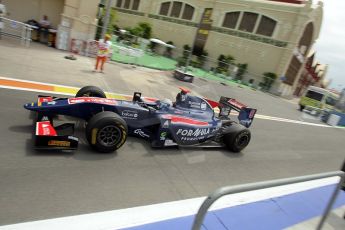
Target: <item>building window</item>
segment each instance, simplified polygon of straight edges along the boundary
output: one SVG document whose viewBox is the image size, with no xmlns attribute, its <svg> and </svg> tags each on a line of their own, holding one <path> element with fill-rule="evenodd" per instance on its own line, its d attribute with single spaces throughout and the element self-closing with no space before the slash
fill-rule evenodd
<svg viewBox="0 0 345 230">
<path fill-rule="evenodd" d="M 132 10 L 138 10 L 140 2 L 140 0 L 133 0 Z"/>
<path fill-rule="evenodd" d="M 243 17 L 239 27 L 239 31 L 240 30 L 247 32 L 253 32 L 258 16 L 258 14 L 250 12 L 244 12 L 243 15 Z"/>
<path fill-rule="evenodd" d="M 125 0 L 124 7 L 122 8 L 129 9 L 130 7 L 130 0 Z"/>
<path fill-rule="evenodd" d="M 272 36 L 276 25 L 277 23 L 276 21 L 268 17 L 264 16 L 262 16 L 256 33 L 261 35 L 268 36 Z"/>
<path fill-rule="evenodd" d="M 179 18 L 180 16 L 180 14 L 182 6 L 182 2 L 173 2 L 172 10 L 171 11 L 170 16 L 172 17 Z"/>
<path fill-rule="evenodd" d="M 122 0 L 117 0 L 116 7 L 121 8 L 122 4 Z"/>
<path fill-rule="evenodd" d="M 226 13 L 223 23 L 223 27 L 232 28 L 230 29 L 235 29 L 238 20 L 240 15 L 240 12 L 229 12 L 231 13 Z"/>
<path fill-rule="evenodd" d="M 190 6 L 192 5 L 186 4 L 185 5 L 182 17 L 182 19 L 188 20 L 192 20 L 192 19 L 194 12 L 194 7 Z"/>
<path fill-rule="evenodd" d="M 168 2 L 163 3 L 161 4 L 160 13 L 158 14 L 162 15 L 167 16 L 169 11 L 170 5 L 172 3 Z"/>
<path fill-rule="evenodd" d="M 137 10 L 139 9 L 140 1 L 141 0 L 117 0 L 116 5 L 117 8 L 122 8 L 126 9 Z"/>
<path fill-rule="evenodd" d="M 164 16 L 168 16 L 177 18 L 181 18 L 185 20 L 192 20 L 194 13 L 194 7 L 188 4 L 187 4 L 180 2 L 175 1 L 173 2 L 166 2 L 162 3 L 160 9 L 159 14 Z M 169 12 L 170 10 L 170 14 L 169 16 Z M 182 11 L 183 8 L 183 13 Z"/>
<path fill-rule="evenodd" d="M 223 22 L 222 27 L 224 27 L 232 29 L 236 29 L 250 33 L 254 33 L 270 37 L 273 35 L 277 23 L 278 22 L 273 19 L 266 16 L 262 15 L 259 23 L 258 21 L 259 15 L 259 14 L 251 12 L 243 12 L 243 14 L 241 19 L 241 21 L 240 18 L 241 12 L 228 12 L 227 14 L 226 12 Z M 240 19 L 240 23 L 239 24 L 239 28 L 236 28 L 237 25 Z M 254 31 L 255 28 L 257 24 L 258 23 L 258 25 L 256 31 Z"/>
</svg>

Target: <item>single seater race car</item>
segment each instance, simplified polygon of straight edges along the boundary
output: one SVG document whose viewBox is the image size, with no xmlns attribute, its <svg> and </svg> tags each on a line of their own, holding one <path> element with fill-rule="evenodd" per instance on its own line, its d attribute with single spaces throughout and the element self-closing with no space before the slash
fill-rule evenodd
<svg viewBox="0 0 345 230">
<path fill-rule="evenodd" d="M 76 149 L 78 145 L 78 138 L 73 136 L 74 124 L 68 123 L 57 126 L 53 125 L 54 118 L 58 115 L 72 116 L 86 121 L 85 135 L 87 140 L 92 148 L 100 152 L 112 152 L 120 148 L 125 142 L 128 135 L 140 137 L 150 141 L 152 147 L 182 146 L 225 147 L 234 152 L 239 152 L 249 144 L 251 138 L 251 134 L 248 128 L 252 124 L 256 110 L 248 107 L 232 98 L 221 97 L 219 102 L 191 95 L 189 90 L 181 87 L 174 103 L 167 99 L 161 100 L 150 98 L 143 98 L 139 92 L 134 93 L 132 101 L 109 99 L 100 88 L 93 86 L 87 86 L 80 89 L 74 98 L 58 98 L 50 96 L 38 96 L 38 102 L 24 104 L 24 108 L 37 113 L 35 140 L 35 146 L 39 149 Z M 232 108 L 238 112 L 239 123 L 232 121 L 229 117 Z M 214 107 L 219 107 L 219 115 L 214 112 Z"/>
</svg>

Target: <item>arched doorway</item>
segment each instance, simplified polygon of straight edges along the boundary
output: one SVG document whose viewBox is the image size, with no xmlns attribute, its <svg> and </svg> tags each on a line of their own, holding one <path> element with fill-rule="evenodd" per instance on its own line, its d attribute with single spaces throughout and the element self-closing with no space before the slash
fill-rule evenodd
<svg viewBox="0 0 345 230">
<path fill-rule="evenodd" d="M 314 30 L 314 26 L 312 22 L 311 22 L 306 25 L 303 34 L 299 41 L 298 46 L 295 48 L 293 57 L 291 58 L 289 66 L 285 74 L 286 80 L 283 82 L 286 84 L 293 86 L 293 85 L 295 81 L 298 76 L 297 75 L 299 71 L 303 64 L 304 59 L 308 53 L 312 42 Z"/>
</svg>

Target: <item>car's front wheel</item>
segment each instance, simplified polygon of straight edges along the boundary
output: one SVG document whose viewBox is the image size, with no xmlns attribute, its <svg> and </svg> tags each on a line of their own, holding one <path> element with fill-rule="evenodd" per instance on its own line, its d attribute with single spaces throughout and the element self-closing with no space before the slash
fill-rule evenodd
<svg viewBox="0 0 345 230">
<path fill-rule="evenodd" d="M 112 152 L 118 149 L 125 143 L 127 136 L 128 130 L 126 122 L 118 115 L 113 112 L 106 111 L 98 113 L 91 118 L 88 123 L 86 129 L 86 137 L 91 147 L 96 150 L 100 152 L 109 153 L 107 152 Z"/>
<path fill-rule="evenodd" d="M 103 90 L 98 87 L 94 86 L 86 86 L 82 88 L 77 92 L 76 97 L 93 97 L 106 98 L 106 94 L 103 91 Z"/>
</svg>

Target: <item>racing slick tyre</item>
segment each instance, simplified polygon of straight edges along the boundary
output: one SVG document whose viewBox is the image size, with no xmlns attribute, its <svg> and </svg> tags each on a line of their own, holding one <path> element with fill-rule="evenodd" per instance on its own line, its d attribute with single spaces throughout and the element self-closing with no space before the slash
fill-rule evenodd
<svg viewBox="0 0 345 230">
<path fill-rule="evenodd" d="M 127 137 L 128 129 L 126 122 L 118 115 L 116 113 L 108 111 L 98 113 L 91 118 L 88 123 L 86 127 L 86 137 L 91 147 L 96 150 L 100 152 L 107 153 L 112 152 L 116 150 L 122 146 L 125 142 Z"/>
<path fill-rule="evenodd" d="M 236 153 L 239 152 L 245 148 L 249 143 L 251 138 L 251 134 L 249 130 L 242 126 L 238 124 L 233 124 L 233 125 L 229 127 L 227 131 L 224 135 L 223 137 L 223 141 L 227 148 L 231 151 Z"/>
<path fill-rule="evenodd" d="M 301 105 L 299 105 L 299 110 L 302 111 L 304 110 L 305 106 Z"/>
<path fill-rule="evenodd" d="M 93 97 L 106 98 L 106 96 L 102 89 L 98 88 L 100 87 L 92 86 L 86 86 L 82 88 L 77 92 L 76 97 Z"/>
</svg>

